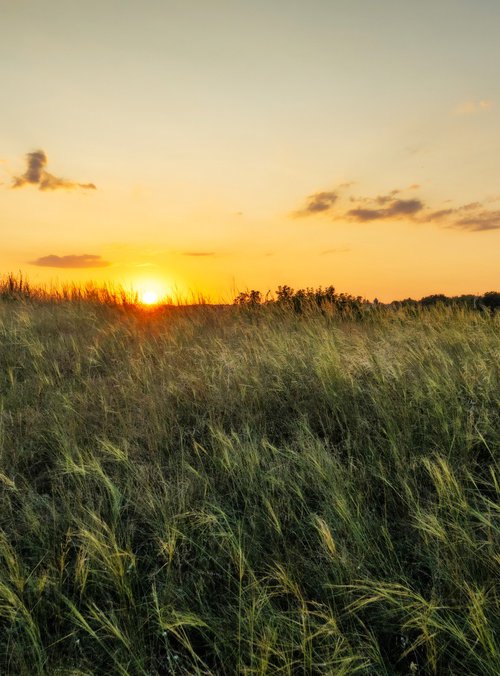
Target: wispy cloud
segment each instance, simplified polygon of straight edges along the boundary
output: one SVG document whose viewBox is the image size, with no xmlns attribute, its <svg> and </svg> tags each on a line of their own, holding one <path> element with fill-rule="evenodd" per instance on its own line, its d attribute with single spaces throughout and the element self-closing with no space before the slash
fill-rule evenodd
<svg viewBox="0 0 500 676">
<path fill-rule="evenodd" d="M 477 202 L 467 203 L 454 208 L 449 208 L 431 212 L 426 214 L 423 220 L 426 222 L 440 222 L 448 227 L 473 231 L 479 231 L 500 229 L 500 210 L 490 210 L 486 208 L 482 202 Z"/>
<path fill-rule="evenodd" d="M 454 109 L 454 113 L 458 115 L 471 115 L 483 112 L 488 112 L 493 106 L 493 102 L 490 100 L 482 99 L 480 100 L 471 100 L 465 101 L 461 103 Z"/>
<path fill-rule="evenodd" d="M 337 192 L 332 191 L 326 192 L 318 192 L 308 196 L 306 203 L 303 209 L 295 212 L 295 216 L 299 217 L 313 215 L 311 214 L 323 213 L 331 210 L 338 198 Z M 342 184 L 344 185 L 339 187 L 346 187 L 350 184 Z"/>
<path fill-rule="evenodd" d="M 196 257 L 210 257 L 215 255 L 215 252 L 194 251 L 194 252 L 189 251 L 187 252 L 183 252 L 182 256 L 183 255 L 185 256 Z"/>
<path fill-rule="evenodd" d="M 335 221 L 343 220 L 348 222 L 367 223 L 378 221 L 403 221 L 417 223 L 433 223 L 441 227 L 452 228 L 473 231 L 500 229 L 500 210 L 489 210 L 486 205 L 493 200 L 489 197 L 482 202 L 476 201 L 453 207 L 449 199 L 437 205 L 428 204 L 419 196 L 415 196 L 415 191 L 421 187 L 417 184 L 413 184 L 404 189 L 396 188 L 386 193 L 375 196 L 352 195 L 346 186 L 339 186 L 328 192 L 319 192 L 308 198 L 308 205 L 318 195 L 335 195 L 335 199 L 328 204 L 326 208 L 317 210 L 305 208 L 298 212 L 301 216 L 311 216 L 320 211 Z M 414 195 L 404 195 L 408 191 L 412 191 Z M 443 209 L 442 204 L 451 204 Z"/>
<path fill-rule="evenodd" d="M 99 268 L 111 265 L 110 261 L 103 260 L 101 256 L 91 254 L 69 255 L 60 256 L 52 254 L 37 259 L 31 262 L 32 265 L 44 267 L 67 268 Z"/>
<path fill-rule="evenodd" d="M 38 189 L 42 191 L 52 191 L 60 189 L 67 190 L 81 189 L 88 190 L 96 190 L 95 184 L 91 183 L 79 183 L 55 176 L 46 171 L 48 160 L 46 153 L 42 150 L 38 150 L 26 154 L 26 159 L 27 165 L 25 173 L 19 176 L 14 177 L 12 183 L 12 188 L 19 188 L 28 185 L 38 185 Z"/>
<path fill-rule="evenodd" d="M 468 217 L 459 218 L 455 223 L 455 226 L 475 231 L 500 229 L 500 210 L 492 211 L 484 210 Z"/>
<path fill-rule="evenodd" d="M 357 208 L 348 210 L 345 214 L 349 219 L 364 222 L 383 219 L 388 220 L 411 216 L 423 210 L 425 205 L 418 199 L 392 199 L 387 202 L 387 206 L 382 208 Z M 379 202 L 376 203 L 386 204 L 386 202 Z M 380 196 L 376 201 L 382 199 Z"/>
</svg>

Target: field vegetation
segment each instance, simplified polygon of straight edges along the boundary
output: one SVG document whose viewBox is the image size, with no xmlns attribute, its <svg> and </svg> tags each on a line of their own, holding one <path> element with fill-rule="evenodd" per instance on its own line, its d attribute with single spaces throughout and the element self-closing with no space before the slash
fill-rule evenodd
<svg viewBox="0 0 500 676">
<path fill-rule="evenodd" d="M 334 303 L 302 305 L 300 313 L 286 303 L 144 309 L 100 292 L 50 296 L 4 285 L 0 300 L 0 673 L 9 674 L 443 674 L 499 674 L 499 414 L 500 313 L 447 306 L 389 308 L 365 304 L 340 310 Z"/>
</svg>

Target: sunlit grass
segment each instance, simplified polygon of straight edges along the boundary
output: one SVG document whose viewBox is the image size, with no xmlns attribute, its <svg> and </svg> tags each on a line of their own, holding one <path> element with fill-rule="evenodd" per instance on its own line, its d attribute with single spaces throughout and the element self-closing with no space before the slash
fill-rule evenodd
<svg viewBox="0 0 500 676">
<path fill-rule="evenodd" d="M 352 317 L 311 310 L 298 316 L 287 308 L 187 307 L 144 312 L 140 306 L 103 292 L 61 296 L 57 302 L 17 290 L 0 301 L 0 672 L 16 674 L 74 673 L 161 674 L 498 674 L 499 548 L 498 404 L 499 318 L 489 313 L 444 308 L 421 311 L 371 309 Z"/>
</svg>

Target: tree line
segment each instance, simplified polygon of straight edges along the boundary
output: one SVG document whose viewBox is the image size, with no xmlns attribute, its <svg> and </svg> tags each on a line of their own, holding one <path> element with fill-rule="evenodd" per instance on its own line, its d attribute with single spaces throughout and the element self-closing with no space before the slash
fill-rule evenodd
<svg viewBox="0 0 500 676">
<path fill-rule="evenodd" d="M 391 303 L 381 303 L 375 298 L 373 302 L 361 296 L 356 296 L 346 293 L 337 293 L 335 287 L 331 285 L 324 288 L 320 286 L 316 288 L 308 287 L 295 290 L 287 284 L 278 286 L 273 294 L 270 290 L 264 295 L 258 290 L 241 291 L 234 299 L 233 304 L 242 306 L 253 307 L 272 304 L 290 307 L 297 312 L 311 306 L 324 307 L 328 306 L 340 310 L 360 310 L 364 307 L 380 306 L 385 307 L 415 307 L 428 308 L 436 305 L 457 306 L 480 310 L 489 310 L 493 312 L 500 308 L 500 293 L 493 290 L 482 295 L 466 294 L 458 296 L 447 296 L 443 294 L 435 294 L 426 296 L 418 300 L 410 298 L 392 301 Z"/>
</svg>

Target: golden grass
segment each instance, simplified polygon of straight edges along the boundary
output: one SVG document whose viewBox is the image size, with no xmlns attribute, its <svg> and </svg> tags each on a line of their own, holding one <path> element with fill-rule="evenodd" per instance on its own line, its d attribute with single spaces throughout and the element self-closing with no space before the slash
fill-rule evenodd
<svg viewBox="0 0 500 676">
<path fill-rule="evenodd" d="M 134 306 L 103 302 L 102 296 L 48 300 L 34 294 L 0 302 L 0 672 L 16 674 L 413 674 L 498 674 L 498 622 L 499 515 L 498 440 L 499 316 L 450 308 L 400 310 L 368 309 L 353 317 L 311 310 L 300 315 L 279 307 L 180 308 L 143 312 Z"/>
</svg>

